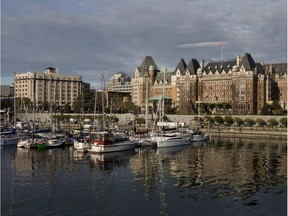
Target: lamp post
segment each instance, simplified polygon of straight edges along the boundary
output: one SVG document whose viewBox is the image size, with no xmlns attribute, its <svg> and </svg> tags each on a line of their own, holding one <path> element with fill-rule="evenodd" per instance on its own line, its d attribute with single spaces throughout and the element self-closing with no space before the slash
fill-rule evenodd
<svg viewBox="0 0 288 216">
<path fill-rule="evenodd" d="M 148 74 L 145 75 L 146 88 L 146 92 L 145 107 L 145 128 L 147 131 L 148 127 Z"/>
</svg>

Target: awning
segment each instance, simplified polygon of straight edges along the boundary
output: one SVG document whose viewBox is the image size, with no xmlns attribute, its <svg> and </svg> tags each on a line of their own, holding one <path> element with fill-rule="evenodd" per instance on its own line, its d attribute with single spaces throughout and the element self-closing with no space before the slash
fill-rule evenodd
<svg viewBox="0 0 288 216">
<path fill-rule="evenodd" d="M 155 96 L 154 96 L 150 98 L 149 97 L 149 101 L 158 101 L 163 99 L 168 100 L 172 100 L 171 97 L 164 95 L 160 94 Z"/>
</svg>

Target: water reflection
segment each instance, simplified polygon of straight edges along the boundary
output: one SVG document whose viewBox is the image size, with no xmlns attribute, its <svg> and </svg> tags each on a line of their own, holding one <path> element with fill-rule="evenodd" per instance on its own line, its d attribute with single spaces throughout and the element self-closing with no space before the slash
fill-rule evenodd
<svg viewBox="0 0 288 216">
<path fill-rule="evenodd" d="M 102 170 L 112 170 L 116 165 L 116 167 L 125 166 L 129 163 L 130 158 L 134 155 L 135 155 L 135 151 L 133 148 L 132 150 L 116 152 L 106 153 L 96 154 L 98 153 L 93 153 L 89 154 L 90 156 L 90 167 L 93 168 L 97 167 L 101 169 Z"/>
<path fill-rule="evenodd" d="M 180 189 L 204 190 L 213 197 L 233 196 L 233 200 L 244 200 L 250 197 L 256 193 L 262 188 L 269 185 L 286 184 L 287 170 L 287 144 L 276 141 L 268 144 L 266 141 L 255 141 L 239 139 L 237 140 L 215 140 L 210 143 L 202 144 L 197 147 L 184 147 L 156 149 L 156 154 L 151 151 L 138 157 L 133 160 L 135 175 L 139 178 L 145 179 L 144 187 L 145 189 L 145 196 L 150 197 L 149 190 L 156 185 L 165 182 L 162 177 L 164 172 L 164 178 L 171 181 L 172 176 L 176 181 L 174 186 Z"/>
<path fill-rule="evenodd" d="M 97 215 L 113 215 L 113 213 L 124 214 L 128 211 L 131 215 L 145 213 L 165 215 L 174 215 L 183 211 L 182 205 L 190 206 L 197 203 L 203 203 L 210 206 L 223 201 L 233 206 L 239 203 L 244 206 L 259 206 L 264 209 L 268 202 L 258 198 L 266 194 L 280 195 L 286 193 L 287 167 L 287 143 L 275 141 L 268 143 L 264 140 L 220 139 L 205 143 L 198 143 L 194 145 L 158 149 L 149 147 L 128 151 L 104 154 L 94 154 L 77 152 L 72 148 L 42 150 L 32 149 L 10 148 L 2 151 L 2 185 L 6 184 L 1 193 L 4 211 L 4 215 L 17 215 L 35 213 L 46 215 L 71 215 L 80 212 L 84 215 L 90 215 L 94 213 L 97 205 Z M 127 206 L 126 204 L 132 201 L 136 204 Z M 202 213 L 208 213 L 204 207 Z M 83 210 L 77 212 L 74 206 L 79 209 Z M 67 198 L 70 205 L 65 204 Z M 282 207 L 287 205 L 284 201 Z M 114 203 L 111 208 L 111 200 Z M 85 210 L 82 209 L 85 202 Z M 273 203 L 273 199 L 268 201 Z"/>
</svg>

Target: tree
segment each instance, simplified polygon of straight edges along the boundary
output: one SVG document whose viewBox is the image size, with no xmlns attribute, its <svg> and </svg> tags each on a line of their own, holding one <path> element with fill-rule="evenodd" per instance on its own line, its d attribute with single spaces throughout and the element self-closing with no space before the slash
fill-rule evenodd
<svg viewBox="0 0 288 216">
<path fill-rule="evenodd" d="M 268 104 L 264 104 L 263 108 L 262 106 L 261 114 L 264 115 L 271 115 L 272 114 L 272 110 L 273 110 L 272 106 Z"/>
<path fill-rule="evenodd" d="M 257 123 L 252 119 L 250 118 L 246 118 L 244 121 L 246 124 L 247 125 L 250 127 L 251 127 Z"/>
<path fill-rule="evenodd" d="M 278 125 L 279 124 L 277 120 L 273 119 L 269 119 L 268 122 L 270 126 L 274 127 Z"/>
<path fill-rule="evenodd" d="M 234 123 L 233 118 L 230 116 L 225 116 L 224 119 L 225 123 L 230 126 L 231 125 Z"/>
<path fill-rule="evenodd" d="M 209 124 L 213 124 L 215 122 L 213 117 L 209 116 L 206 116 L 204 120 L 205 121 L 209 123 Z"/>
<path fill-rule="evenodd" d="M 224 123 L 224 119 L 220 116 L 216 115 L 214 118 L 215 122 L 219 124 L 223 124 Z"/>
<path fill-rule="evenodd" d="M 282 118 L 281 117 L 280 122 L 282 126 L 287 128 L 287 118 Z"/>
<path fill-rule="evenodd" d="M 281 106 L 282 105 L 280 105 L 278 100 L 274 100 L 272 104 L 271 103 L 272 109 L 272 114 L 275 115 L 282 115 L 283 114 L 283 110 Z"/>
<path fill-rule="evenodd" d="M 236 117 L 235 116 L 234 121 L 237 125 L 238 126 L 240 126 L 244 124 L 244 123 L 243 119 L 239 118 L 240 117 Z"/>
<path fill-rule="evenodd" d="M 63 112 L 66 113 L 71 113 L 72 109 L 71 111 L 71 106 L 69 104 L 65 104 L 65 106 L 63 108 Z"/>
<path fill-rule="evenodd" d="M 145 119 L 141 117 L 142 118 L 139 118 L 135 119 L 136 123 L 140 125 L 145 124 Z"/>
<path fill-rule="evenodd" d="M 262 127 L 268 124 L 263 120 L 264 119 L 259 118 L 257 120 L 256 118 L 256 123 L 260 126 Z"/>
</svg>

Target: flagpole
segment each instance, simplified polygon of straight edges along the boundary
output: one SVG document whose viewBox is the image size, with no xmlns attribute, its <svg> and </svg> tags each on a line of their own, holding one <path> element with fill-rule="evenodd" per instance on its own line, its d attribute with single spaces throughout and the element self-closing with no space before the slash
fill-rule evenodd
<svg viewBox="0 0 288 216">
<path fill-rule="evenodd" d="M 223 42 L 221 41 L 222 54 L 222 62 L 224 60 L 223 57 Z"/>
</svg>

